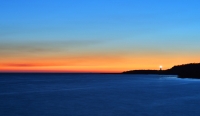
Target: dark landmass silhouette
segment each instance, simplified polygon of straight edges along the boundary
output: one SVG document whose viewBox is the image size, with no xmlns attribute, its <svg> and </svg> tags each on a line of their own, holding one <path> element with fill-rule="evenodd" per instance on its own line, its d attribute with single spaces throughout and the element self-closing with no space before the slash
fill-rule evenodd
<svg viewBox="0 0 200 116">
<path fill-rule="evenodd" d="M 185 64 L 173 66 L 172 68 L 165 70 L 133 70 L 122 72 L 124 74 L 153 74 L 168 75 L 178 75 L 179 78 L 199 78 L 200 80 L 200 63 L 191 63 L 189 64 Z"/>
</svg>

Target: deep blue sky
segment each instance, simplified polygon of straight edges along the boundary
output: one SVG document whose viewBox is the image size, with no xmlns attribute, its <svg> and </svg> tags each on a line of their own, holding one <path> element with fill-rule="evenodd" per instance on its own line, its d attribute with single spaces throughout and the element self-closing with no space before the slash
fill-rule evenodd
<svg viewBox="0 0 200 116">
<path fill-rule="evenodd" d="M 28 57 L 33 57 L 33 60 L 37 60 L 38 56 L 51 58 L 54 59 L 55 55 L 61 58 L 65 53 L 66 57 L 79 57 L 79 59 L 90 58 L 95 60 L 96 57 L 102 57 L 102 59 L 123 57 L 127 64 L 125 64 L 123 69 L 129 68 L 136 63 L 139 65 L 138 59 L 149 59 L 154 58 L 158 59 L 163 58 L 163 61 L 154 62 L 156 68 L 158 64 L 164 64 L 169 66 L 178 61 L 182 61 L 183 63 L 192 62 L 197 62 L 200 57 L 198 54 L 200 50 L 200 32 L 199 34 L 200 26 L 200 0 L 117 0 L 0 0 L 0 12 L 1 16 L 0 21 L 0 53 L 3 64 L 14 62 L 2 60 L 15 57 L 17 53 L 21 59 L 26 59 L 26 62 L 19 62 L 23 64 L 29 63 Z M 151 63 L 146 67 L 153 68 Z M 83 64 L 76 63 L 78 64 L 71 66 L 78 66 Z M 100 64 L 90 63 L 95 66 Z M 127 61 L 126 58 L 130 59 Z M 114 65 L 114 63 L 109 65 Z"/>
</svg>

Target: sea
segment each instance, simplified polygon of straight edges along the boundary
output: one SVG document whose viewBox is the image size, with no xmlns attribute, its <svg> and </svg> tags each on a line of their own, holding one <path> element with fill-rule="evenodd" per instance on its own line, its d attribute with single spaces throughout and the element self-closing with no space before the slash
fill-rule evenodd
<svg viewBox="0 0 200 116">
<path fill-rule="evenodd" d="M 120 74 L 33 74 L 0 74 L 0 116 L 200 116 L 200 79 L 183 79 L 179 78 L 175 75 L 142 75 Z"/>
</svg>

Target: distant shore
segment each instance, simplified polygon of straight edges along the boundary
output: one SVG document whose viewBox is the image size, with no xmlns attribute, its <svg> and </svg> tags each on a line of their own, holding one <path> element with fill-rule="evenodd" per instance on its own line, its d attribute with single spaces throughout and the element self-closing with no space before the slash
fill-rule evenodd
<svg viewBox="0 0 200 116">
<path fill-rule="evenodd" d="M 191 63 L 189 64 L 185 64 L 173 66 L 172 68 L 165 70 L 133 70 L 122 72 L 122 74 L 152 74 L 167 75 L 176 75 L 180 78 L 199 78 L 200 80 L 200 63 Z"/>
</svg>

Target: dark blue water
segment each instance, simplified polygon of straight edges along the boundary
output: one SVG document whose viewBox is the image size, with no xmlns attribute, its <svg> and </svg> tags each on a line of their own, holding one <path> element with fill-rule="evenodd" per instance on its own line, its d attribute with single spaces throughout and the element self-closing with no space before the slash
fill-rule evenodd
<svg viewBox="0 0 200 116">
<path fill-rule="evenodd" d="M 194 79 L 180 79 L 173 76 L 145 75 L 131 75 L 85 74 L 14 74 L 10 75 L 0 74 L 0 116 L 196 116 L 200 115 L 200 80 Z"/>
</svg>

